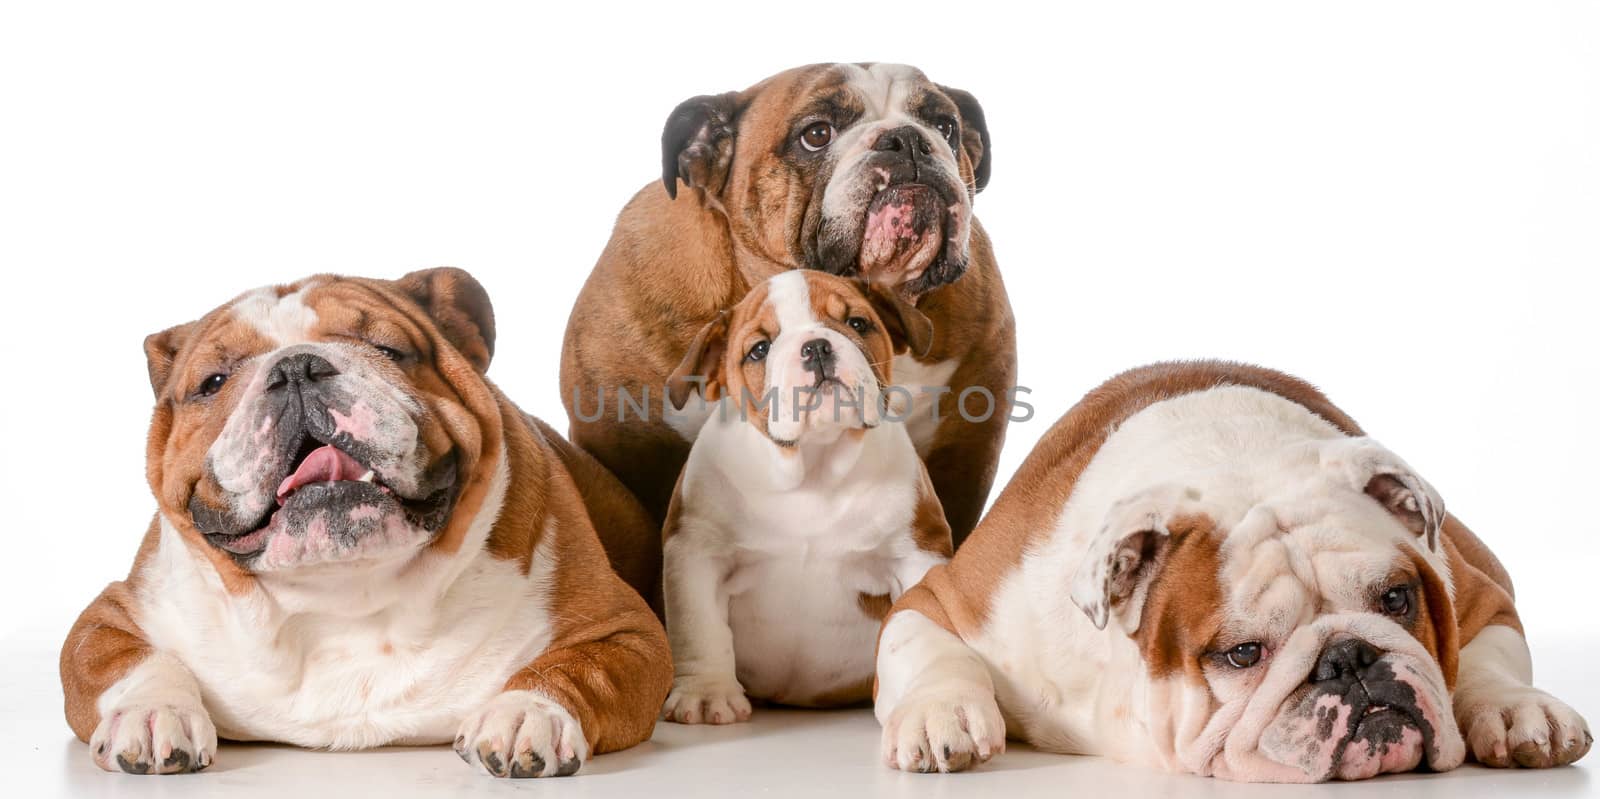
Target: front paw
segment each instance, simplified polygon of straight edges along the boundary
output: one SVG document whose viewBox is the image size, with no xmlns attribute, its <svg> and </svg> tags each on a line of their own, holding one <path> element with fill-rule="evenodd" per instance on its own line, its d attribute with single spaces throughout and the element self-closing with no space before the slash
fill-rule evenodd
<svg viewBox="0 0 1600 799">
<path fill-rule="evenodd" d="M 531 691 L 518 690 L 503 692 L 462 722 L 453 749 L 468 764 L 480 767 L 491 776 L 517 778 L 568 776 L 577 772 L 588 755 L 588 746 L 579 722 L 559 704 Z"/>
<path fill-rule="evenodd" d="M 115 708 L 100 721 L 89 742 L 92 758 L 99 767 L 108 771 L 120 770 L 132 774 L 170 774 L 200 771 L 213 763 L 217 747 L 217 733 L 208 715 L 200 705 L 133 704 Z"/>
<path fill-rule="evenodd" d="M 993 696 L 979 691 L 958 693 L 934 693 L 907 697 L 894 709 L 884 726 L 881 747 L 887 765 L 903 771 L 928 772 L 954 772 L 969 769 L 1004 751 L 1005 743 L 1004 721 Z"/>
<path fill-rule="evenodd" d="M 1471 753 L 1483 765 L 1500 768 L 1519 766 L 1529 768 L 1546 768 L 1575 762 L 1586 754 L 1593 740 L 1585 720 L 1566 704 L 1535 688 L 1524 686 L 1505 686 L 1476 692 L 1470 697 L 1458 698 L 1456 714 Z"/>
<path fill-rule="evenodd" d="M 675 680 L 671 691 L 664 703 L 661 716 L 665 720 L 687 724 L 707 723 L 720 725 L 746 721 L 751 717 L 752 708 L 737 680 L 681 678 Z"/>
</svg>

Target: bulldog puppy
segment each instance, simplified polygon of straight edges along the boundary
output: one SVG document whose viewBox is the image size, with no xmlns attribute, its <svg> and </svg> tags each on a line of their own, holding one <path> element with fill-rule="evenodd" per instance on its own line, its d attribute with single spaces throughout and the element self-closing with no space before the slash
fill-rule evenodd
<svg viewBox="0 0 1600 799">
<path fill-rule="evenodd" d="M 1039 443 L 965 548 L 896 603 L 879 641 L 876 712 L 883 725 L 882 752 L 891 767 L 920 771 L 962 771 L 1001 752 L 1007 735 L 1051 751 L 1091 754 L 1233 780 L 1297 782 L 1365 778 L 1387 772 L 1452 769 L 1469 754 L 1489 766 L 1548 767 L 1577 761 L 1593 740 L 1582 717 L 1531 684 L 1531 665 L 1506 574 L 1492 554 L 1451 515 L 1431 486 L 1307 383 L 1261 368 L 1212 362 L 1150 366 L 1116 377 L 1080 401 Z"/>
<path fill-rule="evenodd" d="M 972 94 L 934 83 L 913 67 L 885 64 L 819 64 L 788 70 L 741 91 L 690 98 L 670 113 L 662 136 L 662 185 L 647 185 L 628 203 L 571 313 L 563 351 L 560 382 L 574 440 L 617 474 L 659 520 L 664 517 L 676 480 L 710 405 L 697 395 L 683 414 L 664 409 L 662 386 L 697 332 L 756 285 L 783 271 L 804 268 L 866 279 L 894 289 L 933 321 L 933 343 L 924 353 L 898 355 L 893 372 L 914 400 L 905 424 L 924 462 L 958 544 L 976 523 L 991 487 L 1006 427 L 1015 372 L 1014 322 L 989 241 L 973 213 L 973 198 L 988 184 L 993 158 L 983 110 Z"/>
<path fill-rule="evenodd" d="M 687 400 L 691 377 L 703 383 L 705 397 L 723 398 L 696 441 L 674 495 L 665 528 L 665 598 L 676 676 L 661 715 L 676 722 L 725 724 L 750 718 L 749 696 L 789 705 L 828 706 L 861 702 L 870 698 L 874 640 L 889 604 L 951 553 L 949 527 L 904 425 L 889 418 L 880 387 L 889 384 L 894 351 L 926 349 L 932 333 L 928 320 L 894 294 L 816 272 L 791 270 L 755 287 L 731 313 L 708 324 L 696 338 L 670 382 L 675 402 Z"/>
<path fill-rule="evenodd" d="M 196 771 L 212 764 L 219 736 L 339 749 L 452 742 L 467 763 L 499 777 L 569 776 L 593 753 L 626 748 L 648 738 L 672 674 L 664 631 L 642 599 L 609 566 L 596 527 L 614 543 L 620 564 L 648 580 L 648 543 L 654 536 L 647 517 L 618 482 L 543 424 L 525 415 L 485 377 L 495 339 L 493 313 L 484 289 L 464 271 L 438 268 L 391 281 L 322 276 L 247 293 L 198 320 L 148 337 L 145 345 L 156 403 L 148 441 L 148 479 L 159 505 L 126 581 L 113 583 L 89 605 L 67 637 L 60 660 L 67 721 L 101 768 L 142 774 Z"/>
</svg>

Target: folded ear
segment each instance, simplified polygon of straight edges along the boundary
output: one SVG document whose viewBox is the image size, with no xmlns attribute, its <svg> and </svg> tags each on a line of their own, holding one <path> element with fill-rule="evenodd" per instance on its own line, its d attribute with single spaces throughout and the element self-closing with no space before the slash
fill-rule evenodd
<svg viewBox="0 0 1600 799">
<path fill-rule="evenodd" d="M 931 320 L 914 306 L 900 297 L 893 289 L 873 284 L 860 287 L 884 324 L 896 351 L 907 349 L 916 357 L 924 357 L 932 349 L 934 331 Z"/>
<path fill-rule="evenodd" d="M 1072 581 L 1070 597 L 1098 629 L 1104 629 L 1113 615 L 1129 635 L 1138 629 L 1146 590 L 1159 569 L 1173 538 L 1168 525 L 1181 516 L 1203 513 L 1197 492 L 1175 485 L 1161 485 L 1120 500 L 1111 507 L 1101 529 L 1093 539 Z"/>
<path fill-rule="evenodd" d="M 672 406 L 680 410 L 685 406 L 696 384 L 700 384 L 703 398 L 708 402 L 713 402 L 721 397 L 723 384 L 722 365 L 728 329 L 728 312 L 722 311 L 697 333 L 681 361 L 668 378 L 666 388 Z"/>
<path fill-rule="evenodd" d="M 199 327 L 199 322 L 195 321 L 173 327 L 147 336 L 144 341 L 144 348 L 147 358 L 147 369 L 153 392 L 159 398 L 170 377 L 177 355 Z"/>
<path fill-rule="evenodd" d="M 662 181 L 670 197 L 676 199 L 679 179 L 689 187 L 699 188 L 713 194 L 720 192 L 733 158 L 738 93 L 730 92 L 719 95 L 706 95 L 694 97 L 679 104 L 669 116 L 662 133 Z"/>
<path fill-rule="evenodd" d="M 961 118 L 962 146 L 971 163 L 974 179 L 974 192 L 980 192 L 988 185 L 992 164 L 991 140 L 982 107 L 973 95 L 966 91 L 940 85 L 941 90 L 956 104 Z"/>
<path fill-rule="evenodd" d="M 1423 641 L 1425 647 L 1430 648 L 1439 664 L 1448 689 L 1455 689 L 1459 662 L 1460 630 L 1451 590 L 1445 579 L 1426 558 L 1412 550 L 1411 557 L 1422 583 L 1423 599 L 1428 615 L 1425 626 L 1432 632 L 1432 645 L 1427 641 Z M 1418 629 L 1419 638 L 1424 634 Z"/>
<path fill-rule="evenodd" d="M 1322 465 L 1335 471 L 1354 489 L 1365 493 L 1380 504 L 1398 519 L 1433 552 L 1439 552 L 1441 530 L 1446 516 L 1444 503 L 1438 492 L 1401 458 L 1371 438 L 1365 437 L 1352 437 L 1327 443 L 1321 454 Z"/>
<path fill-rule="evenodd" d="M 465 270 L 451 267 L 439 267 L 410 273 L 396 281 L 396 285 L 430 316 L 446 339 L 481 373 L 486 371 L 492 358 L 495 339 L 494 313 L 488 294 L 481 284 Z"/>
</svg>

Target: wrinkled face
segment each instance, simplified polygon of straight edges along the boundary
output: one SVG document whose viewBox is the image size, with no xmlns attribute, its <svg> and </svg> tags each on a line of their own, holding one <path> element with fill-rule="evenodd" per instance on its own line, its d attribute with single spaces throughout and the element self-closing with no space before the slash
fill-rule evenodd
<svg viewBox="0 0 1600 799">
<path fill-rule="evenodd" d="M 860 275 L 879 285 L 903 286 L 913 296 L 957 279 L 966 270 L 974 196 L 987 180 L 987 132 L 980 107 L 970 94 L 934 84 L 916 68 L 891 64 L 824 64 L 784 72 L 741 94 L 731 110 L 737 138 L 721 199 L 734 225 L 746 227 L 742 238 L 776 261 L 845 276 Z"/>
<path fill-rule="evenodd" d="M 900 314 L 917 315 L 916 311 L 888 296 L 867 294 L 857 282 L 809 271 L 789 271 L 754 288 L 725 318 L 714 322 L 681 369 L 705 377 L 708 396 L 722 395 L 732 398 L 731 407 L 780 446 L 794 446 L 805 436 L 874 427 L 883 420 L 883 387 L 890 381 L 890 364 L 904 324 Z M 891 314 L 886 320 L 875 301 Z"/>
<path fill-rule="evenodd" d="M 1189 698 L 1180 704 L 1197 711 L 1177 745 L 1190 761 L 1210 763 L 1216 776 L 1241 780 L 1304 781 L 1363 778 L 1425 766 L 1442 770 L 1460 764 L 1463 746 L 1453 719 L 1441 656 L 1454 660 L 1453 613 L 1438 557 L 1425 555 L 1415 535 L 1377 502 L 1350 488 L 1321 485 L 1282 502 L 1258 505 L 1221 538 L 1207 525 L 1178 541 L 1149 591 L 1143 622 L 1135 636 L 1152 671 L 1174 681 Z"/>
<path fill-rule="evenodd" d="M 477 374 L 398 283 L 319 277 L 293 285 L 252 291 L 197 322 L 151 337 L 152 380 L 158 383 L 158 406 L 150 437 L 151 481 L 168 519 L 243 571 L 257 575 L 292 572 L 322 565 L 405 560 L 438 538 L 450 518 L 466 476 L 479 464 L 485 385 L 460 386 L 460 376 Z"/>
</svg>

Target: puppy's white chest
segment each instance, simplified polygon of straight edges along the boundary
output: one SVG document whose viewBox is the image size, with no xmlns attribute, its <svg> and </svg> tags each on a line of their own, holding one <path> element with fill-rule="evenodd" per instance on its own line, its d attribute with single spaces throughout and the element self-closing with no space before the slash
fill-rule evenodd
<svg viewBox="0 0 1600 799">
<path fill-rule="evenodd" d="M 887 558 L 861 555 L 841 558 L 837 556 L 793 557 L 791 553 L 744 553 L 728 582 L 729 621 L 733 634 L 738 678 L 749 695 L 785 703 L 809 704 L 826 695 L 850 689 L 871 678 L 874 642 L 879 624 L 871 598 L 898 595 L 893 565 Z"/>
</svg>

